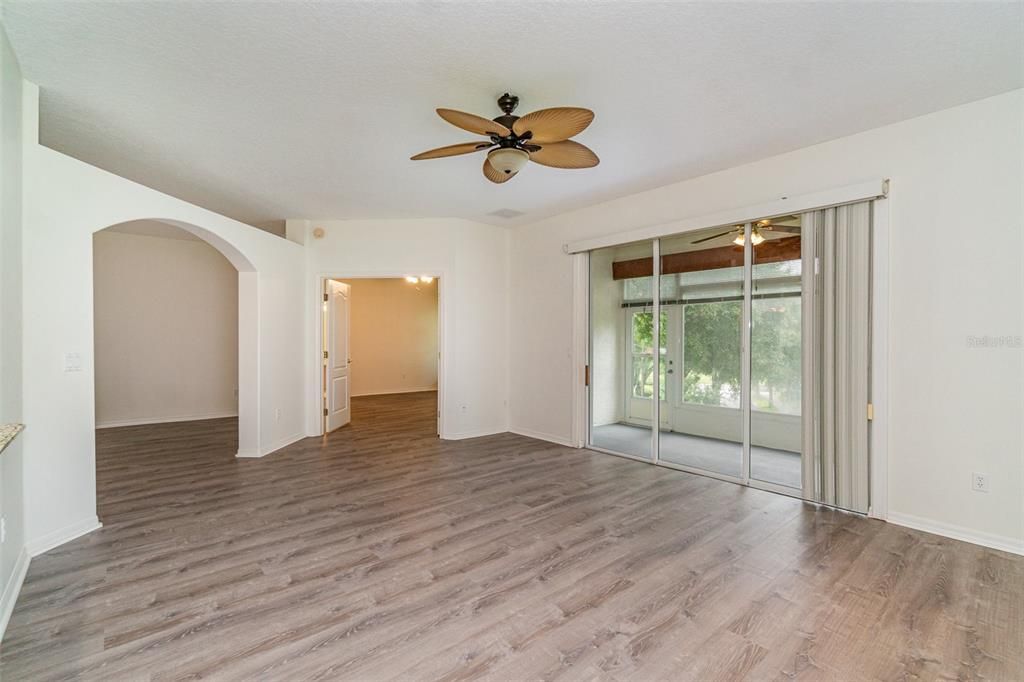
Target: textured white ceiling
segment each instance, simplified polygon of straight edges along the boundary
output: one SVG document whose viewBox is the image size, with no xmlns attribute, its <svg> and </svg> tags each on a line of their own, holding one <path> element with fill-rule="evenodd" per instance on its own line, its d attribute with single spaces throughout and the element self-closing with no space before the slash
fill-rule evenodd
<svg viewBox="0 0 1024 682">
<path fill-rule="evenodd" d="M 286 218 L 460 217 L 500 224 L 516 224 L 1022 87 L 1022 6 L 1015 3 L 692 3 L 468 2 L 446 3 L 44 2 L 5 1 L 5 23 L 26 77 L 42 86 L 42 142 L 104 168 L 249 223 Z M 437 118 L 435 107 L 450 107 L 491 117 L 499 114 L 493 99 L 507 89 L 521 97 L 519 114 L 547 106 L 572 105 L 595 109 L 596 121 L 579 138 L 603 159 L 596 169 L 569 171 L 531 165 L 507 185 L 491 185 L 480 173 L 482 154 L 413 163 L 408 156 L 428 148 L 475 139 Z M 526 213 L 511 220 L 487 214 L 505 208 Z"/>
</svg>

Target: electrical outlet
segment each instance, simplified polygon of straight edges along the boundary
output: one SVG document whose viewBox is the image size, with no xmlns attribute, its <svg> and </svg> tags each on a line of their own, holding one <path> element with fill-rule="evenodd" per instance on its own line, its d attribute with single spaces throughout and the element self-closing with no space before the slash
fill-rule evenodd
<svg viewBox="0 0 1024 682">
<path fill-rule="evenodd" d="M 987 474 L 976 472 L 972 472 L 972 490 L 978 492 L 984 492 L 986 493 L 990 491 L 990 486 L 989 477 Z"/>
<path fill-rule="evenodd" d="M 3 544 L 6 540 L 6 520 L 4 517 L 0 517 L 0 544 Z"/>
<path fill-rule="evenodd" d="M 279 408 L 275 410 L 275 421 L 279 421 L 281 417 L 281 411 Z"/>
</svg>

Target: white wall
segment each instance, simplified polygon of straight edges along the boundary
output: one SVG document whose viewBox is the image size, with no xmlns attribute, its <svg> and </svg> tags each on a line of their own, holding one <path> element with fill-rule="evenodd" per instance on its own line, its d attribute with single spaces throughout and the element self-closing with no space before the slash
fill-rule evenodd
<svg viewBox="0 0 1024 682">
<path fill-rule="evenodd" d="M 438 281 L 412 284 L 401 278 L 344 279 L 351 286 L 350 311 L 351 394 L 355 396 L 435 390 L 437 386 L 438 334 Z"/>
<path fill-rule="evenodd" d="M 1021 337 L 1024 306 L 1022 167 L 1022 91 L 1017 91 L 544 220 L 517 230 L 512 240 L 511 288 L 511 427 L 569 439 L 574 371 L 571 362 L 572 260 L 561 251 L 563 243 L 887 177 L 893 179 L 890 199 L 890 346 L 887 358 L 890 400 L 888 487 L 889 519 L 1024 551 L 1024 387 L 1024 353 L 1020 347 L 975 347 L 969 337 Z M 989 494 L 974 493 L 970 489 L 971 471 L 989 473 L 994 487 Z"/>
<path fill-rule="evenodd" d="M 590 264 L 590 325 L 592 330 L 591 365 L 592 404 L 591 421 L 594 426 L 616 423 L 624 420 L 625 387 L 629 382 L 625 365 L 626 347 L 625 317 L 622 308 L 623 282 L 612 279 L 612 263 L 615 259 L 616 249 L 603 249 L 593 252 Z"/>
<path fill-rule="evenodd" d="M 21 99 L 22 80 L 18 63 L 8 43 L 6 35 L 0 26 L 0 423 L 23 422 L 22 385 L 22 225 L 22 151 Z M 25 545 L 23 482 L 23 435 L 15 438 L 0 455 L 0 513 L 6 524 L 6 539 L 0 546 L 0 637 L 5 628 L 28 563 Z"/>
<path fill-rule="evenodd" d="M 233 416 L 237 415 L 238 348 L 238 271 L 220 252 L 181 229 L 179 239 L 102 230 L 93 236 L 93 257 L 96 418 L 97 427 Z"/>
<path fill-rule="evenodd" d="M 508 370 L 507 265 L 509 232 L 503 228 L 457 219 L 427 219 L 417 220 L 288 221 L 289 238 L 305 242 L 307 261 L 307 356 L 307 435 L 319 434 L 319 380 L 316 350 L 317 313 L 320 303 L 320 277 L 395 276 L 414 273 L 440 276 L 440 298 L 443 345 L 441 386 L 442 438 L 456 439 L 506 431 Z M 312 238 L 312 230 L 318 227 L 324 230 L 323 239 Z"/>
<path fill-rule="evenodd" d="M 304 436 L 303 391 L 303 250 L 293 243 L 129 181 L 38 145 L 38 88 L 27 83 L 24 93 L 24 219 L 23 242 L 24 276 L 24 416 L 27 427 L 23 437 L 27 540 L 30 553 L 37 553 L 96 527 L 94 421 L 94 366 L 92 235 L 102 228 L 133 220 L 156 219 L 186 228 L 217 247 L 239 270 L 239 387 L 240 455 L 259 457 Z M 64 358 L 67 353 L 79 353 L 82 371 L 64 371 Z"/>
</svg>

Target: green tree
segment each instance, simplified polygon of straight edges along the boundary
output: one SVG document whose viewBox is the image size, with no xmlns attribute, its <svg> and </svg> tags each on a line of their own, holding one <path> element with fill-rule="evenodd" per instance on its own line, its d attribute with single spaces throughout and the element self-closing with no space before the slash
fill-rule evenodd
<svg viewBox="0 0 1024 682">
<path fill-rule="evenodd" d="M 715 405 L 738 400 L 741 381 L 740 335 L 743 305 L 738 301 L 687 304 L 684 310 L 684 375 L 683 395 L 686 402 Z M 751 378 L 755 409 L 799 413 L 801 378 L 801 325 L 799 296 L 783 298 L 759 299 L 752 301 L 752 333 Z"/>
<path fill-rule="evenodd" d="M 752 302 L 752 333 L 751 378 L 754 395 L 754 408 L 799 414 L 802 370 L 801 345 L 801 298 L 797 295 L 781 298 L 759 299 Z"/>
<path fill-rule="evenodd" d="M 632 365 L 633 380 L 632 395 L 639 397 L 651 397 L 653 393 L 653 373 L 654 369 L 653 354 L 653 312 L 636 312 L 631 316 L 632 322 L 632 351 L 634 358 Z M 667 317 L 665 313 L 661 313 L 659 335 L 661 348 L 665 349 L 667 345 Z M 661 363 L 660 372 L 660 399 L 665 399 L 665 363 Z"/>
<path fill-rule="evenodd" d="M 722 405 L 723 394 L 736 399 L 740 384 L 740 336 L 742 305 L 739 301 L 721 302 L 688 304 L 684 308 L 684 378 L 683 395 L 686 402 L 713 405 Z"/>
<path fill-rule="evenodd" d="M 740 337 L 742 321 L 742 301 L 716 301 L 686 304 L 683 309 L 683 398 L 685 402 L 712 405 L 738 404 L 741 381 Z M 801 373 L 801 315 L 799 294 L 784 297 L 755 299 L 752 303 L 752 332 L 751 376 L 753 408 L 799 414 L 800 407 Z M 653 313 L 636 311 L 632 316 L 632 394 L 638 397 L 651 397 L 653 393 Z M 667 348 L 668 326 L 667 315 L 663 312 L 661 316 L 660 347 Z M 661 362 L 661 398 L 665 399 L 666 363 Z"/>
</svg>

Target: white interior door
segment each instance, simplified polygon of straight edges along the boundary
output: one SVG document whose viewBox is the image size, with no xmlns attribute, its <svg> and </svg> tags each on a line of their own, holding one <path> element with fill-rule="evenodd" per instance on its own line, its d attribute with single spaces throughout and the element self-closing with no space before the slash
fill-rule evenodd
<svg viewBox="0 0 1024 682">
<path fill-rule="evenodd" d="M 350 285 L 328 279 L 327 286 L 327 304 L 326 373 L 327 431 L 332 431 L 350 422 L 351 414 L 350 402 L 349 355 L 349 311 Z"/>
</svg>

